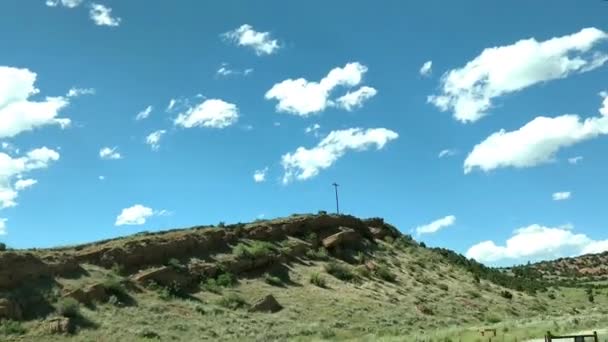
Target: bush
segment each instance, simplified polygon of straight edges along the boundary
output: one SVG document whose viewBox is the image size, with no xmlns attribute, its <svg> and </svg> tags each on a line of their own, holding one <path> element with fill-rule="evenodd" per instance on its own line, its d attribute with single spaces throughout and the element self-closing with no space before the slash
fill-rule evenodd
<svg viewBox="0 0 608 342">
<path fill-rule="evenodd" d="M 385 236 L 384 239 L 385 242 L 392 245 L 394 242 L 395 241 L 393 237 L 391 236 Z"/>
<path fill-rule="evenodd" d="M 326 288 L 326 281 L 325 279 L 320 273 L 316 272 L 310 275 L 310 283 L 322 288 Z"/>
<path fill-rule="evenodd" d="M 503 298 L 509 299 L 509 300 L 513 298 L 513 296 L 511 292 L 504 290 L 505 291 L 501 291 L 501 293 L 500 293 Z"/>
<path fill-rule="evenodd" d="M 556 297 L 554 293 L 549 293 L 548 296 L 548 298 L 553 300 L 557 298 Z"/>
<path fill-rule="evenodd" d="M 171 258 L 166 265 L 176 270 L 181 270 L 185 269 L 185 267 L 179 260 L 175 258 Z"/>
<path fill-rule="evenodd" d="M 356 279 L 356 275 L 355 275 L 350 267 L 345 265 L 340 264 L 336 262 L 328 262 L 324 267 L 327 273 L 328 273 L 341 280 L 346 281 L 352 281 Z"/>
<path fill-rule="evenodd" d="M 316 250 L 308 250 L 306 253 L 307 257 L 311 258 L 309 259 L 324 261 L 329 259 L 329 255 L 328 251 L 324 248 L 320 248 Z"/>
<path fill-rule="evenodd" d="M 441 283 L 440 283 L 436 285 L 438 286 L 437 287 L 440 289 L 444 291 L 448 291 L 449 289 L 448 285 Z"/>
<path fill-rule="evenodd" d="M 395 282 L 396 280 L 396 275 L 391 272 L 386 266 L 381 265 L 376 268 L 375 272 L 376 276 L 377 276 L 382 279 L 389 282 Z"/>
<path fill-rule="evenodd" d="M 123 285 L 122 284 L 121 279 L 112 277 L 108 277 L 102 284 L 107 293 L 114 296 L 119 297 L 125 297 L 127 294 L 125 289 Z"/>
<path fill-rule="evenodd" d="M 26 329 L 24 328 L 20 322 L 10 320 L 7 320 L 0 322 L 0 332 L 4 335 L 22 335 L 26 333 Z"/>
<path fill-rule="evenodd" d="M 63 298 L 58 301 L 57 306 L 57 312 L 62 316 L 72 318 L 80 316 L 80 306 L 79 302 L 72 298 Z"/>
<path fill-rule="evenodd" d="M 237 284 L 237 280 L 235 276 L 231 273 L 221 273 L 217 278 L 217 284 L 218 286 L 227 287 L 231 287 Z"/>
<path fill-rule="evenodd" d="M 217 304 L 223 307 L 228 308 L 234 310 L 245 307 L 248 305 L 247 303 L 242 297 L 235 293 L 229 293 L 218 300 Z"/>
<path fill-rule="evenodd" d="M 279 287 L 283 286 L 283 281 L 279 278 L 275 276 L 273 276 L 268 273 L 267 272 L 264 276 L 264 279 L 267 284 L 274 286 L 279 286 Z"/>
<path fill-rule="evenodd" d="M 371 273 L 369 269 L 365 266 L 364 265 L 360 265 L 360 266 L 355 267 L 354 271 L 361 277 L 364 278 L 369 278 L 371 277 Z"/>
<path fill-rule="evenodd" d="M 488 314 L 490 315 L 486 316 L 486 320 L 488 323 L 495 324 L 501 322 L 502 320 L 499 316 L 492 314 Z"/>
<path fill-rule="evenodd" d="M 323 210 L 319 210 L 318 213 L 318 215 L 327 215 L 327 211 Z"/>
<path fill-rule="evenodd" d="M 254 241 L 249 245 L 240 242 L 233 250 L 233 253 L 237 258 L 242 259 L 252 259 L 271 256 L 274 255 L 275 249 L 274 245 L 268 242 L 262 241 Z"/>
<path fill-rule="evenodd" d="M 7 247 L 5 243 L 0 243 L 0 251 L 6 251 Z"/>
</svg>

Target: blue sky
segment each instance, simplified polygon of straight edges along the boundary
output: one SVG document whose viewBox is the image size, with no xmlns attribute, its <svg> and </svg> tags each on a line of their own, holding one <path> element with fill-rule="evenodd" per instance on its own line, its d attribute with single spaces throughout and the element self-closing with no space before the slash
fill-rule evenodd
<svg viewBox="0 0 608 342">
<path fill-rule="evenodd" d="M 380 216 L 430 245 L 450 248 L 487 263 L 501 265 L 608 249 L 605 205 L 608 135 L 608 101 L 604 100 L 608 86 L 608 26 L 605 22 L 608 5 L 602 1 L 389 1 L 378 3 L 363 1 L 268 1 L 262 6 L 246 1 L 202 2 L 198 1 L 36 0 L 0 2 L 0 143 L 0 240 L 16 248 L 57 246 L 174 227 L 244 221 L 322 210 L 334 211 L 333 181 L 340 183 L 341 209 L 360 217 Z"/>
</svg>

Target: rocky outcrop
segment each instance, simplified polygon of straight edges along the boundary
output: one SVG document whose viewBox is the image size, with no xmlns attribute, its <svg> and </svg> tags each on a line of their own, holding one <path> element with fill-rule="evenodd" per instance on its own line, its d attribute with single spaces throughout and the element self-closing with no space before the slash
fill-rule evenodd
<svg viewBox="0 0 608 342">
<path fill-rule="evenodd" d="M 347 228 L 341 227 L 341 232 L 335 234 L 323 239 L 322 244 L 324 248 L 330 249 L 334 249 L 338 247 L 348 247 L 356 245 L 361 239 L 361 235 L 351 228 Z"/>
<path fill-rule="evenodd" d="M 187 266 L 188 268 L 188 272 L 193 275 L 200 278 L 213 278 L 218 274 L 219 270 L 216 264 L 204 262 L 200 260 L 194 259 L 189 262 Z"/>
<path fill-rule="evenodd" d="M 11 289 L 21 285 L 24 282 L 28 280 L 35 280 L 44 277 L 50 277 L 53 273 L 49 265 L 43 262 L 42 260 L 31 253 L 13 252 L 2 252 L 0 255 L 0 290 L 5 289 Z"/>
<path fill-rule="evenodd" d="M 13 320 L 21 320 L 23 316 L 21 308 L 19 304 L 14 301 L 7 298 L 0 298 L 0 321 L 4 319 Z"/>
<path fill-rule="evenodd" d="M 81 303 L 86 304 L 90 304 L 96 302 L 104 302 L 108 300 L 109 296 L 105 287 L 103 284 L 94 284 L 87 287 L 83 289 L 76 289 L 68 292 L 62 297 L 68 298 L 72 298 Z"/>
<path fill-rule="evenodd" d="M 281 306 L 273 295 L 267 295 L 252 305 L 249 311 L 254 312 L 265 312 L 274 313 L 279 311 L 284 308 Z"/>
<path fill-rule="evenodd" d="M 162 286 L 172 286 L 176 285 L 182 288 L 187 288 L 191 286 L 194 280 L 187 274 L 181 272 L 171 267 L 164 266 L 162 267 L 153 269 L 142 272 L 133 276 L 133 280 L 143 285 L 147 285 L 151 282 L 154 282 Z"/>
</svg>

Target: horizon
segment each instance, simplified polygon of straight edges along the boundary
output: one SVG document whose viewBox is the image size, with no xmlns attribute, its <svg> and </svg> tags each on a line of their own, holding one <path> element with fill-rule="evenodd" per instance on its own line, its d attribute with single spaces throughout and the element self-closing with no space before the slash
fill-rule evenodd
<svg viewBox="0 0 608 342">
<path fill-rule="evenodd" d="M 607 213 L 603 208 L 608 141 L 608 25 L 604 23 L 608 7 L 605 1 L 534 3 L 489 3 L 479 0 L 464 3 L 420 2 L 372 4 L 362 1 L 311 2 L 300 4 L 271 1 L 264 8 L 243 1 L 208 4 L 185 0 L 172 2 L 149 0 L 144 6 L 113 0 L 41 0 L 0 2 L 0 29 L 6 36 L 0 60 L 0 242 L 17 249 L 75 245 L 136 234 L 222 222 L 242 222 L 335 210 L 334 183 L 339 183 L 340 212 L 359 217 L 379 217 L 428 246 L 448 248 L 489 266 L 500 267 L 608 251 Z M 289 19 L 293 12 L 302 20 Z"/>
</svg>

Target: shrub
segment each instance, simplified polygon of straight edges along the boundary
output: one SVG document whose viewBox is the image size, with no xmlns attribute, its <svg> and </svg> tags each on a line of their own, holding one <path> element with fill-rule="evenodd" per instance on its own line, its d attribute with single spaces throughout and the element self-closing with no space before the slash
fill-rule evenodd
<svg viewBox="0 0 608 342">
<path fill-rule="evenodd" d="M 448 285 L 441 283 L 440 283 L 436 285 L 438 286 L 437 287 L 440 289 L 444 291 L 448 291 L 449 289 Z"/>
<path fill-rule="evenodd" d="M 105 290 L 111 295 L 113 295 L 117 297 L 123 297 L 127 295 L 124 287 L 122 284 L 121 279 L 112 277 L 108 277 L 102 284 Z"/>
<path fill-rule="evenodd" d="M 218 294 L 221 293 L 221 287 L 217 284 L 217 280 L 213 278 L 208 278 L 205 283 L 201 283 L 201 288 L 206 291 Z"/>
<path fill-rule="evenodd" d="M 419 245 L 420 247 L 425 248 L 427 247 L 425 243 L 424 242 L 420 242 Z"/>
<path fill-rule="evenodd" d="M 58 301 L 57 306 L 57 311 L 61 316 L 68 317 L 72 318 L 80 316 L 80 306 L 79 302 L 72 298 L 63 298 Z"/>
<path fill-rule="evenodd" d="M 5 243 L 0 243 L 0 251 L 6 251 L 7 247 Z"/>
<path fill-rule="evenodd" d="M 160 335 L 154 331 L 148 328 L 145 328 L 139 332 L 138 335 L 139 337 L 147 339 L 160 339 Z"/>
<path fill-rule="evenodd" d="M 4 335 L 22 335 L 26 333 L 26 329 L 24 328 L 20 322 L 10 320 L 7 320 L 0 322 L 0 332 Z"/>
<path fill-rule="evenodd" d="M 326 288 L 326 281 L 325 279 L 320 273 L 316 272 L 314 273 L 312 273 L 310 277 L 310 283 L 322 288 Z"/>
<path fill-rule="evenodd" d="M 392 245 L 394 243 L 395 239 L 391 236 L 385 236 L 384 239 L 385 242 Z"/>
<path fill-rule="evenodd" d="M 493 324 L 501 322 L 503 320 L 500 317 L 494 314 L 490 314 L 486 316 L 485 320 L 489 323 Z"/>
<path fill-rule="evenodd" d="M 268 273 L 267 272 L 264 276 L 265 282 L 273 286 L 283 286 L 283 281 L 279 278 L 275 276 L 273 276 Z"/>
<path fill-rule="evenodd" d="M 218 227 L 223 228 L 225 227 L 225 223 L 224 221 L 220 221 L 218 224 Z"/>
<path fill-rule="evenodd" d="M 367 278 L 371 277 L 371 273 L 369 269 L 365 266 L 363 265 L 362 265 L 355 267 L 354 271 L 361 277 L 366 278 Z"/>
<path fill-rule="evenodd" d="M 328 251 L 324 248 L 320 248 L 316 250 L 308 250 L 306 254 L 310 259 L 324 261 L 329 259 L 329 255 Z"/>
<path fill-rule="evenodd" d="M 324 267 L 327 273 L 328 273 L 341 280 L 346 281 L 352 281 L 356 279 L 356 275 L 353 272 L 351 268 L 345 265 L 340 264 L 336 262 L 328 262 Z"/>
<path fill-rule="evenodd" d="M 252 259 L 271 256 L 274 255 L 275 247 L 271 243 L 263 241 L 254 241 L 249 245 L 240 242 L 233 250 L 233 254 L 238 258 L 243 259 L 251 258 Z"/>
<path fill-rule="evenodd" d="M 175 258 L 171 258 L 166 265 L 177 270 L 182 270 L 185 268 L 179 260 Z"/>
<path fill-rule="evenodd" d="M 382 279 L 389 282 L 395 282 L 396 278 L 396 275 L 391 272 L 386 266 L 381 265 L 376 268 L 375 272 L 376 276 L 377 276 Z"/>
<path fill-rule="evenodd" d="M 502 293 L 500 293 L 503 298 L 509 299 L 509 300 L 513 298 L 513 296 L 511 292 L 504 290 L 502 291 L 500 292 Z"/>
<path fill-rule="evenodd" d="M 231 273 L 226 272 L 228 273 L 223 273 L 218 276 L 217 279 L 217 284 L 218 286 L 227 287 L 231 287 L 237 284 L 237 280 L 235 276 Z"/>
<path fill-rule="evenodd" d="M 114 263 L 111 269 L 114 274 L 119 275 L 124 275 L 127 273 L 125 268 L 123 265 L 116 263 Z"/>
<path fill-rule="evenodd" d="M 234 310 L 247 306 L 247 303 L 242 297 L 235 293 L 229 293 L 218 300 L 217 304 L 223 307 L 228 308 Z"/>
<path fill-rule="evenodd" d="M 548 296 L 548 298 L 553 300 L 557 298 L 556 297 L 554 293 L 549 293 Z"/>
<path fill-rule="evenodd" d="M 327 211 L 323 210 L 319 210 L 318 213 L 318 215 L 327 215 Z"/>
<path fill-rule="evenodd" d="M 153 281 L 151 281 L 148 285 L 149 288 L 157 292 L 159 296 L 162 300 L 170 300 L 176 298 L 182 298 L 186 295 L 183 290 L 179 284 L 175 282 L 172 283 L 167 286 L 163 286 Z"/>
</svg>

